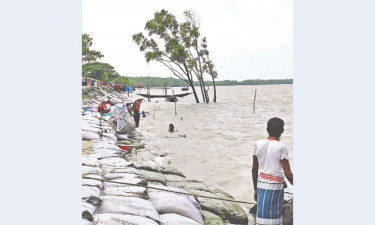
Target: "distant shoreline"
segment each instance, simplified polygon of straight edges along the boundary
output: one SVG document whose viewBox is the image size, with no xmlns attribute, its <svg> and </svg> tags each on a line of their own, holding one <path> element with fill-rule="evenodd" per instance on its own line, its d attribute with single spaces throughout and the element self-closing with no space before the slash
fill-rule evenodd
<svg viewBox="0 0 375 225">
<path fill-rule="evenodd" d="M 153 77 L 147 76 L 145 77 L 127 77 L 131 85 L 131 86 L 135 86 L 140 83 L 142 83 L 145 87 L 148 82 L 151 88 L 152 87 L 163 87 L 165 83 L 169 86 L 175 87 L 179 87 L 186 84 L 183 81 L 176 78 L 170 77 L 165 78 L 157 77 Z M 293 84 L 293 79 L 270 79 L 266 80 L 258 79 L 250 79 L 241 81 L 233 80 L 229 80 L 215 81 L 215 85 L 218 86 L 228 86 L 249 85 L 265 85 L 288 84 Z M 204 82 L 208 85 L 213 87 L 213 82 L 208 80 Z M 194 81 L 194 86 L 200 86 L 198 81 Z"/>
<path fill-rule="evenodd" d="M 216 86 L 239 86 L 254 85 L 275 85 L 290 84 L 294 84 L 292 83 L 273 83 L 267 84 L 267 83 L 265 84 L 232 84 L 224 85 L 216 84 Z M 199 85 L 195 85 L 193 86 L 198 86 L 199 88 Z"/>
</svg>

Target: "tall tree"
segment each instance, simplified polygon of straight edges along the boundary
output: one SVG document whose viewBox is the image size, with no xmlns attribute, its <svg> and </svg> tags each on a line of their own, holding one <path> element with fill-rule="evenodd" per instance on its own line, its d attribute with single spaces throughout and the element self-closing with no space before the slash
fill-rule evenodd
<svg viewBox="0 0 375 225">
<path fill-rule="evenodd" d="M 133 39 L 140 48 L 140 51 L 145 51 L 145 57 L 147 62 L 154 61 L 160 62 L 164 65 L 177 77 L 188 84 L 192 88 L 196 102 L 200 103 L 194 86 L 193 74 L 189 68 L 188 57 L 187 58 L 188 53 L 182 44 L 179 32 L 179 25 L 174 15 L 168 13 L 168 11 L 164 9 L 155 13 L 154 18 L 148 21 L 145 26 L 145 30 L 148 31 L 148 37 L 146 37 L 141 33 L 133 35 Z M 154 39 L 156 36 L 162 44 L 164 50 L 162 50 Z"/>
<path fill-rule="evenodd" d="M 213 62 L 209 58 L 209 52 L 207 46 L 207 41 L 206 37 L 201 38 L 201 35 L 199 31 L 200 27 L 200 22 L 196 18 L 196 14 L 188 10 L 184 12 L 186 20 L 180 27 L 181 36 L 183 37 L 183 41 L 184 45 L 189 51 L 189 60 L 191 69 L 197 77 L 199 81 L 202 92 L 202 96 L 204 101 L 209 102 L 209 97 L 208 93 L 209 87 L 205 80 L 204 76 L 209 75 L 213 81 L 214 89 L 214 102 L 216 102 L 216 91 L 215 78 L 218 76 L 217 71 L 214 70 L 214 66 Z"/>
<path fill-rule="evenodd" d="M 189 11 L 185 11 L 184 14 L 186 21 L 180 25 L 180 32 L 181 38 L 185 48 L 188 50 L 188 56 L 187 54 L 189 64 L 189 68 L 195 75 L 198 79 L 202 95 L 203 102 L 209 103 L 208 89 L 206 89 L 204 81 L 204 72 L 202 63 L 201 54 L 199 48 L 199 39 L 200 35 L 199 28 L 199 22 L 195 18 L 195 14 Z"/>
<path fill-rule="evenodd" d="M 95 61 L 101 58 L 105 56 L 99 51 L 94 50 L 90 49 L 92 46 L 93 42 L 93 38 L 88 34 L 82 34 L 82 61 L 83 63 L 87 63 Z"/>
<path fill-rule="evenodd" d="M 201 52 L 203 63 L 204 61 L 203 69 L 211 76 L 212 82 L 214 89 L 214 98 L 213 100 L 216 104 L 217 99 L 216 88 L 216 84 L 215 79 L 217 78 L 218 74 L 216 70 L 214 69 L 214 65 L 212 61 L 210 60 L 209 56 L 209 52 L 207 48 L 207 43 L 206 38 L 203 38 L 201 46 L 202 48 Z"/>
<path fill-rule="evenodd" d="M 174 75 L 188 84 L 192 88 L 197 104 L 199 101 L 194 85 L 194 75 L 199 80 L 203 101 L 209 103 L 208 86 L 204 79 L 204 75 L 216 73 L 212 79 L 216 78 L 217 72 L 213 70 L 213 63 L 208 58 L 207 42 L 205 38 L 200 40 L 199 23 L 195 18 L 195 14 L 190 11 L 184 11 L 186 21 L 179 24 L 174 15 L 163 9 L 159 12 L 155 13 L 154 18 L 148 21 L 144 27 L 147 32 L 147 38 L 143 33 L 133 34 L 133 39 L 140 48 L 140 51 L 145 51 L 145 57 L 147 62 L 154 61 L 160 62 L 168 68 Z M 214 100 L 216 103 L 216 86 L 214 92 L 215 95 Z M 162 48 L 158 46 L 161 42 Z"/>
</svg>

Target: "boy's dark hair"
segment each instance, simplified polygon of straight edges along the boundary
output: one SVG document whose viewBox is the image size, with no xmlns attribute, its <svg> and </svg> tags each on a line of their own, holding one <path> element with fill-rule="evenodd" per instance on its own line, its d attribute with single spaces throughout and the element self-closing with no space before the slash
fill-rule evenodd
<svg viewBox="0 0 375 225">
<path fill-rule="evenodd" d="M 174 128 L 174 125 L 173 124 L 169 124 L 169 131 L 172 132 L 173 132 Z"/>
<path fill-rule="evenodd" d="M 269 136 L 277 138 L 280 137 L 284 130 L 284 121 L 282 119 L 275 117 L 268 120 L 267 125 L 267 131 L 269 134 Z"/>
<path fill-rule="evenodd" d="M 126 103 L 126 107 L 130 106 L 130 103 Z"/>
</svg>

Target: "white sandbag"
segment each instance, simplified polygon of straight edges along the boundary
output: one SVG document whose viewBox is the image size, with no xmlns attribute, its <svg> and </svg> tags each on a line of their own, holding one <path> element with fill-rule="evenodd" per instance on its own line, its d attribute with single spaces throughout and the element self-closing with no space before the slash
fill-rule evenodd
<svg viewBox="0 0 375 225">
<path fill-rule="evenodd" d="M 98 152 L 90 154 L 93 158 L 101 159 L 111 157 L 122 157 L 126 154 L 124 153 L 120 153 L 115 151 L 111 151 L 109 152 L 99 152 L 98 154 Z"/>
<path fill-rule="evenodd" d="M 113 150 L 101 148 L 92 148 L 92 150 L 91 156 L 92 154 L 96 154 L 95 157 L 99 159 L 113 157 L 124 157 L 126 153 L 125 151 L 121 150 Z"/>
<path fill-rule="evenodd" d="M 106 147 L 112 147 L 114 146 L 119 147 L 116 145 L 116 141 L 114 141 L 110 139 L 105 139 L 107 140 L 101 140 L 94 145 Z"/>
<path fill-rule="evenodd" d="M 90 127 L 101 128 L 101 126 L 99 122 L 92 121 L 88 120 L 82 120 L 81 123 L 82 127 L 86 127 L 86 126 Z"/>
<path fill-rule="evenodd" d="M 101 163 L 98 159 L 88 156 L 83 156 L 82 159 L 82 166 L 100 167 L 101 167 Z"/>
<path fill-rule="evenodd" d="M 111 125 L 106 121 L 101 120 L 100 122 L 101 126 L 105 127 L 105 126 L 109 127 L 108 126 L 110 127 Z"/>
<path fill-rule="evenodd" d="M 91 203 L 95 205 L 99 203 L 100 201 L 101 191 L 98 187 L 86 186 L 82 186 L 82 200 L 87 201 L 85 200 L 90 200 L 86 202 L 88 202 Z"/>
<path fill-rule="evenodd" d="M 104 165 L 102 167 L 102 171 L 106 173 L 125 173 L 140 174 L 139 171 L 132 167 L 116 167 L 112 166 Z"/>
<path fill-rule="evenodd" d="M 92 147 L 91 149 L 92 153 L 95 153 L 93 154 L 98 153 L 120 153 L 124 152 L 123 150 L 119 149 L 110 148 L 98 147 L 94 146 L 96 147 Z"/>
<path fill-rule="evenodd" d="M 115 145 L 116 143 L 116 142 L 110 139 L 107 139 L 103 140 L 103 139 L 98 142 L 102 144 L 106 144 Z"/>
<path fill-rule="evenodd" d="M 152 189 L 148 189 L 148 195 L 151 201 L 154 205 L 159 214 L 173 213 L 192 219 L 200 224 L 204 224 L 199 204 L 192 196 L 163 191 Z M 166 187 L 161 187 L 164 189 L 177 191 L 186 193 L 187 192 L 181 189 Z"/>
<path fill-rule="evenodd" d="M 152 188 L 152 186 L 160 188 L 167 190 L 169 190 L 179 192 L 186 193 L 186 195 L 181 194 L 177 194 L 184 197 L 201 213 L 201 207 L 197 200 L 196 200 L 194 196 L 193 196 L 187 191 L 179 188 L 171 187 L 160 187 L 156 185 L 150 185 Z"/>
<path fill-rule="evenodd" d="M 125 183 L 132 184 L 139 184 L 144 183 L 145 180 L 141 178 L 128 176 L 126 177 L 118 178 L 107 181 L 104 182 L 104 186 L 107 187 L 114 187 L 129 186 Z M 118 183 L 113 183 L 115 182 L 120 182 Z"/>
<path fill-rule="evenodd" d="M 107 137 L 103 136 L 101 138 L 102 141 L 113 141 L 113 140 Z M 116 143 L 116 142 L 115 141 L 115 143 Z"/>
<path fill-rule="evenodd" d="M 89 113 L 85 116 L 83 117 L 88 118 L 98 119 L 99 120 L 101 116 L 99 112 L 91 112 Z"/>
<path fill-rule="evenodd" d="M 112 150 L 116 150 L 121 151 L 123 150 L 116 145 L 114 144 L 100 143 L 96 143 L 98 144 L 92 144 L 94 145 L 90 148 L 93 150 L 99 149 L 100 150 L 105 149 Z"/>
<path fill-rule="evenodd" d="M 82 208 L 81 206 L 82 212 L 82 218 L 86 219 L 90 221 L 93 221 L 93 216 L 96 210 L 96 207 L 92 205 L 85 202 L 82 202 Z"/>
<path fill-rule="evenodd" d="M 101 128 L 101 126 L 99 122 L 87 120 L 82 120 L 81 123 L 82 127 L 90 127 Z"/>
<path fill-rule="evenodd" d="M 96 133 L 100 135 L 102 132 L 102 130 L 98 128 L 90 127 L 82 127 L 82 131 L 86 131 Z"/>
<path fill-rule="evenodd" d="M 105 121 L 110 121 L 112 118 L 112 116 L 102 116 L 101 119 Z"/>
<path fill-rule="evenodd" d="M 129 139 L 127 135 L 125 134 L 116 134 L 117 139 L 120 140 L 128 140 Z"/>
<path fill-rule="evenodd" d="M 113 158 L 109 158 L 103 159 L 100 160 L 101 164 L 104 165 L 118 167 L 126 167 L 132 164 L 132 163 L 129 162 L 122 158 L 114 157 Z"/>
<path fill-rule="evenodd" d="M 161 167 L 165 165 L 170 164 L 170 158 L 168 157 L 157 157 L 152 160 L 155 161 L 157 165 Z"/>
<path fill-rule="evenodd" d="M 119 196 L 128 197 L 135 197 L 146 198 L 147 196 L 147 189 L 142 187 L 132 186 L 128 186 L 124 187 L 106 187 L 103 191 L 103 195 Z"/>
<path fill-rule="evenodd" d="M 101 169 L 97 167 L 87 166 L 82 166 L 82 175 L 94 174 L 98 175 L 102 175 L 102 173 L 103 173 Z"/>
<path fill-rule="evenodd" d="M 103 176 L 102 175 L 92 174 L 85 174 L 87 175 L 82 175 L 82 178 L 87 179 L 103 179 Z"/>
<path fill-rule="evenodd" d="M 81 225 L 93 225 L 93 222 L 90 221 L 86 219 L 82 218 L 82 220 Z"/>
<path fill-rule="evenodd" d="M 104 133 L 103 132 L 102 137 L 108 138 L 112 140 L 117 142 L 117 138 L 114 134 L 110 133 Z"/>
<path fill-rule="evenodd" d="M 85 119 L 81 121 L 82 126 L 87 125 L 91 126 L 95 126 L 96 128 L 100 128 L 101 126 L 99 122 L 98 121 L 88 120 Z"/>
<path fill-rule="evenodd" d="M 98 187 L 100 189 L 104 188 L 103 187 L 103 185 L 102 181 L 90 179 L 83 178 L 85 179 L 82 179 L 82 185 L 85 186 Z"/>
<path fill-rule="evenodd" d="M 126 178 L 130 179 L 137 178 L 141 178 L 141 176 L 137 174 L 131 173 L 106 173 L 104 176 L 105 179 L 108 180 L 112 180 L 122 178 Z"/>
<path fill-rule="evenodd" d="M 90 113 L 84 116 L 82 116 L 82 119 L 88 120 L 99 121 L 100 117 L 100 113 L 92 112 L 94 113 Z"/>
<path fill-rule="evenodd" d="M 159 224 L 152 220 L 147 218 L 138 216 L 130 215 L 125 215 L 108 213 L 105 213 L 101 214 L 95 214 L 94 219 L 95 225 L 159 225 Z"/>
<path fill-rule="evenodd" d="M 159 216 L 161 221 L 160 225 L 202 225 L 191 219 L 175 214 L 164 214 Z"/>
<path fill-rule="evenodd" d="M 87 131 L 82 131 L 82 140 L 98 140 L 100 139 L 100 135 L 96 133 Z"/>
<path fill-rule="evenodd" d="M 159 172 L 159 169 L 157 164 L 155 164 L 157 163 L 151 160 L 148 160 L 148 161 L 141 163 L 136 163 L 134 164 L 135 168 L 140 169 L 151 171 Z"/>
<path fill-rule="evenodd" d="M 101 205 L 98 209 L 97 213 L 116 213 L 121 214 L 141 216 L 146 217 L 159 222 L 159 217 L 158 213 L 150 201 L 144 199 L 133 197 L 111 196 L 101 196 L 102 201 Z"/>
<path fill-rule="evenodd" d="M 114 135 L 115 131 L 111 125 L 106 126 L 108 125 L 102 125 L 101 127 L 104 133 L 113 133 Z"/>
</svg>

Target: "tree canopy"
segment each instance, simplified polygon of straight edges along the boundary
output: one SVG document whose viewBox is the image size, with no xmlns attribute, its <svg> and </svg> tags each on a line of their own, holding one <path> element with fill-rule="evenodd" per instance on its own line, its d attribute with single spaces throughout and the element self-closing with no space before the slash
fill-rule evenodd
<svg viewBox="0 0 375 225">
<path fill-rule="evenodd" d="M 138 45 L 141 52 L 145 52 L 145 56 L 146 62 L 155 61 L 161 63 L 169 69 L 174 76 L 191 86 L 197 103 L 200 103 L 194 87 L 194 78 L 198 79 L 201 88 L 203 101 L 208 103 L 208 89 L 203 76 L 209 74 L 215 85 L 214 80 L 217 76 L 217 72 L 214 70 L 214 66 L 212 62 L 208 57 L 209 53 L 207 49 L 207 41 L 205 37 L 201 39 L 199 29 L 199 24 L 195 18 L 195 14 L 190 11 L 184 11 L 185 20 L 182 24 L 178 22 L 175 16 L 164 9 L 155 13 L 153 18 L 146 22 L 145 28 L 146 35 L 141 32 L 133 35 L 133 41 Z M 214 101 L 216 101 L 216 88 L 215 93 Z"/>
<path fill-rule="evenodd" d="M 110 81 L 116 78 L 119 78 L 120 76 L 114 68 L 114 67 L 107 63 L 97 62 L 91 62 L 82 65 L 82 74 L 84 77 L 88 77 L 104 81 Z"/>
<path fill-rule="evenodd" d="M 82 34 L 82 61 L 83 63 L 87 63 L 95 61 L 101 58 L 105 56 L 99 51 L 94 50 L 90 49 L 92 46 L 93 42 L 93 38 L 88 34 Z"/>
<path fill-rule="evenodd" d="M 88 34 L 82 34 L 82 76 L 91 78 L 103 81 L 113 81 L 123 83 L 128 83 L 128 79 L 122 76 L 117 72 L 113 66 L 107 63 L 101 62 L 97 62 L 96 60 L 101 58 L 105 56 L 101 52 L 90 49 L 93 43 L 93 38 Z"/>
</svg>

